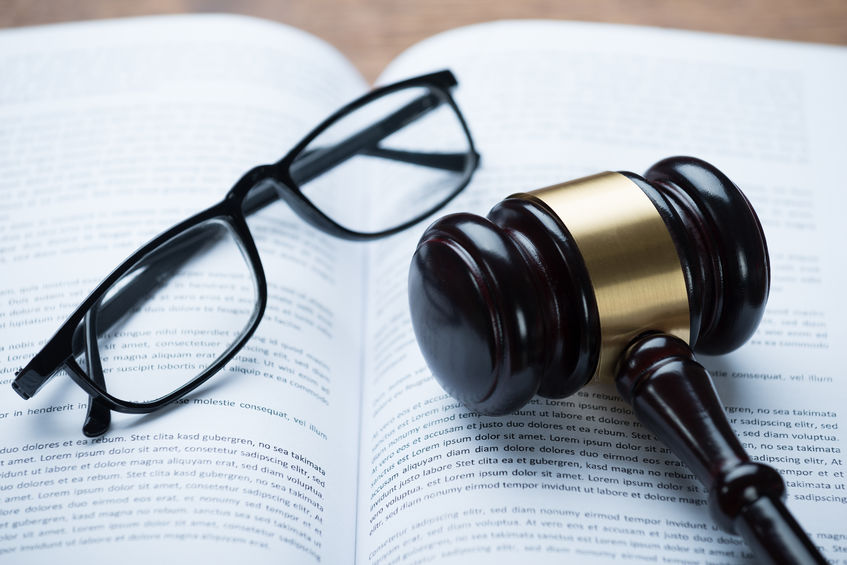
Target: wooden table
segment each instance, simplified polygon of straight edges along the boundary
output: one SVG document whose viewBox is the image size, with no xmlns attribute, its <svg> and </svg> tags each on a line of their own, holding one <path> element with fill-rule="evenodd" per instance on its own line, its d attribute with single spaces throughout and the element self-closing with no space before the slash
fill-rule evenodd
<svg viewBox="0 0 847 565">
<path fill-rule="evenodd" d="M 389 61 L 404 49 L 423 38 L 447 29 L 477 22 L 507 18 L 549 18 L 627 23 L 836 44 L 847 44 L 847 0 L 612 0 L 247 0 L 0 0 L 0 27 L 18 26 L 87 19 L 186 12 L 236 12 L 281 21 L 310 32 L 332 43 L 348 56 L 371 81 Z"/>
</svg>

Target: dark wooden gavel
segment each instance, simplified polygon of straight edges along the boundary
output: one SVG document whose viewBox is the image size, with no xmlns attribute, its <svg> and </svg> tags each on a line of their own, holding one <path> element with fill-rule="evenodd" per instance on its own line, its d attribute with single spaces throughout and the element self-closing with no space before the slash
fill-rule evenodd
<svg viewBox="0 0 847 565">
<path fill-rule="evenodd" d="M 718 355 L 742 346 L 759 325 L 769 293 L 770 269 L 765 238 L 758 218 L 745 196 L 722 172 L 706 162 L 688 157 L 672 157 L 653 165 L 643 177 L 628 172 L 604 173 L 527 193 L 513 195 L 497 204 L 485 218 L 470 214 L 450 214 L 431 225 L 420 239 L 409 273 L 409 297 L 414 330 L 426 362 L 444 389 L 477 413 L 499 415 L 517 410 L 537 394 L 549 398 L 567 397 L 593 379 L 612 379 L 641 422 L 668 446 L 708 488 L 711 514 L 723 530 L 743 536 L 761 563 L 827 563 L 784 505 L 785 487 L 778 473 L 771 467 L 751 461 L 731 429 L 708 372 L 695 359 L 692 351 Z"/>
</svg>

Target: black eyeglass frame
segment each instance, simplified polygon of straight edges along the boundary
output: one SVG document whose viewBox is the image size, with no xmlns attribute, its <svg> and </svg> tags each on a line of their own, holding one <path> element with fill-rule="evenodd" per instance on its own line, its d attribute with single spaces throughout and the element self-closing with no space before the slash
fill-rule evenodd
<svg viewBox="0 0 847 565">
<path fill-rule="evenodd" d="M 278 199 L 285 201 L 304 221 L 329 234 L 343 239 L 367 241 L 395 234 L 423 220 L 447 204 L 467 186 L 479 161 L 468 126 L 449 90 L 459 84 L 451 71 L 445 70 L 405 80 L 376 89 L 346 105 L 324 120 L 276 163 L 254 167 L 242 176 L 228 192 L 223 200 L 166 230 L 133 253 L 106 277 L 77 308 L 27 365 L 18 372 L 12 384 L 13 389 L 24 399 L 30 399 L 53 376 L 64 367 L 73 381 L 106 409 L 124 413 L 141 414 L 153 412 L 181 398 L 194 390 L 223 368 L 241 349 L 253 335 L 264 314 L 267 302 L 267 281 L 255 242 L 248 227 L 244 207 L 248 193 L 262 183 L 272 183 L 276 195 L 256 205 L 252 212 Z M 110 394 L 103 385 L 90 378 L 75 359 L 74 340 L 83 320 L 114 284 L 150 254 L 172 239 L 203 223 L 215 220 L 225 222 L 232 230 L 252 270 L 257 292 L 257 302 L 251 319 L 240 337 L 210 366 L 193 379 L 171 393 L 150 401 L 140 402 L 122 400 Z M 415 86 L 427 87 L 455 112 L 468 141 L 468 153 L 463 176 L 454 190 L 436 205 L 409 220 L 389 229 L 370 233 L 351 230 L 338 224 L 312 203 L 292 177 L 291 165 L 314 139 L 337 121 L 365 105 L 390 93 Z M 382 135 L 373 140 L 378 142 L 416 118 L 412 117 L 392 130 L 378 132 Z M 379 126 L 381 122 L 364 130 L 362 135 Z M 331 164 L 322 172 L 343 161 L 345 157 Z M 84 338 L 90 343 L 91 335 Z"/>
</svg>

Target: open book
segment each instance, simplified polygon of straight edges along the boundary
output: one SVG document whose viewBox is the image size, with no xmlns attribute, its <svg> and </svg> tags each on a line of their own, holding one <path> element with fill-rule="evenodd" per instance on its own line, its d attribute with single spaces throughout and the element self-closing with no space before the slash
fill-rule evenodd
<svg viewBox="0 0 847 565">
<path fill-rule="evenodd" d="M 279 203 L 257 237 L 269 284 L 268 310 L 253 339 L 229 366 L 179 405 L 144 417 L 115 414 L 111 431 L 97 440 L 80 434 L 87 397 L 62 374 L 31 401 L 20 400 L 9 387 L 15 371 L 26 362 L 94 285 L 133 250 L 161 230 L 219 200 L 241 173 L 256 164 L 273 162 L 330 112 L 369 88 L 343 56 L 313 37 L 281 25 L 234 16 L 189 16 L 53 26 L 0 32 L 0 563 L 195 562 L 414 564 L 419 563 L 746 563 L 753 558 L 740 539 L 716 530 L 707 512 L 706 495 L 688 471 L 637 423 L 610 383 L 593 383 L 566 401 L 536 400 L 513 417 L 492 418 L 473 415 L 439 390 L 418 353 L 407 313 L 406 274 L 422 225 L 375 244 L 347 243 L 316 232 Z M 448 32 L 413 47 L 388 67 L 380 83 L 449 67 L 460 80 L 456 95 L 483 159 L 472 184 L 449 208 L 483 213 L 506 195 L 605 170 L 641 171 L 665 156 L 688 153 L 714 163 L 743 189 L 764 221 L 775 277 L 766 318 L 753 340 L 732 356 L 701 360 L 711 370 L 734 427 L 752 456 L 781 470 L 789 488 L 788 505 L 832 563 L 847 563 L 846 388 L 838 344 L 845 343 L 843 180 L 847 52 L 840 48 L 616 26 L 537 21 L 491 23 Z M 156 360 L 156 339 L 182 339 L 190 349 L 191 334 L 174 337 L 138 336 L 139 347 L 120 361 L 139 373 Z"/>
</svg>

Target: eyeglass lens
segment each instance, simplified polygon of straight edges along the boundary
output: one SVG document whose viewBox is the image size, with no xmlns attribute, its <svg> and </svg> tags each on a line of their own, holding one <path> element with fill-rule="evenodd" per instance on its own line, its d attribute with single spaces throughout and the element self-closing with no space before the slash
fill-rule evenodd
<svg viewBox="0 0 847 565">
<path fill-rule="evenodd" d="M 89 353 L 97 356 L 107 392 L 124 401 L 149 402 L 171 393 L 194 379 L 223 356 L 244 333 L 257 315 L 257 288 L 252 269 L 232 228 L 222 220 L 208 220 L 176 236 L 149 253 L 110 288 L 79 326 L 97 338 Z M 91 369 L 97 363 L 87 362 L 77 345 L 75 352 L 83 365 Z M 86 329 L 85 323 L 96 325 Z"/>
<path fill-rule="evenodd" d="M 325 214 L 341 226 L 353 231 L 368 233 L 383 231 L 405 223 L 436 207 L 452 195 L 464 180 L 472 165 L 470 143 L 457 113 L 446 100 L 446 94 L 436 89 L 420 86 L 389 92 L 339 119 L 322 132 L 296 157 L 291 166 L 292 176 L 306 197 Z M 322 164 L 323 174 L 314 175 L 315 164 L 328 158 L 337 160 L 332 167 Z"/>
</svg>

